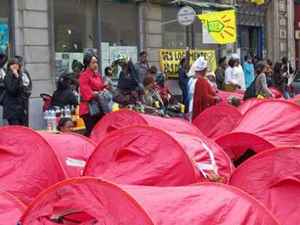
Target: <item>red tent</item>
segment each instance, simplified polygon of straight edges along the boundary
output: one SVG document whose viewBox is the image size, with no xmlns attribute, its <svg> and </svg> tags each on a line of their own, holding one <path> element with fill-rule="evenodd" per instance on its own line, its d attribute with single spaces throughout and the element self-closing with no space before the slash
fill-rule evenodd
<svg viewBox="0 0 300 225">
<path fill-rule="evenodd" d="M 25 210 L 26 206 L 19 200 L 14 196 L 6 192 L 4 192 L 0 191 L 0 225 L 16 225 L 18 221 L 22 215 Z"/>
<path fill-rule="evenodd" d="M 234 92 L 230 92 L 218 90 L 217 95 L 223 100 L 220 103 L 221 105 L 226 104 L 226 105 L 229 104 L 228 102 L 231 97 L 239 98 L 242 103 L 243 101 L 244 92 L 240 91 Z"/>
<path fill-rule="evenodd" d="M 183 185 L 194 183 L 198 181 L 204 180 L 201 172 L 205 175 L 210 172 L 214 171 L 227 180 L 232 172 L 233 167 L 229 158 L 223 150 L 213 142 L 204 137 L 200 138 L 192 135 L 173 133 L 175 132 L 166 132 L 159 129 L 146 126 L 131 126 L 113 132 L 107 136 L 97 147 L 95 151 L 90 158 L 85 169 L 84 175 L 91 176 L 99 176 L 112 181 L 125 184 L 130 184 L 166 186 Z"/>
<path fill-rule="evenodd" d="M 21 220 L 21 225 L 33 225 L 56 224 L 59 222 L 68 225 L 78 224 L 83 225 L 89 225 L 93 224 L 100 225 L 104 224 L 109 225 L 123 224 L 140 225 L 181 225 L 185 224 L 194 225 L 256 225 L 260 224 L 273 225 L 280 225 L 269 211 L 256 201 L 255 199 L 233 187 L 208 183 L 196 186 L 176 187 L 162 187 L 126 186 L 118 186 L 93 178 L 84 177 L 65 181 L 53 186 L 40 195 L 28 209 L 24 214 Z"/>
<path fill-rule="evenodd" d="M 87 138 L 78 134 L 70 133 L 53 134 L 45 132 L 40 133 L 43 137 L 50 145 L 55 152 L 64 170 L 67 177 L 77 177 L 82 175 L 83 169 L 85 166 L 86 162 L 94 150 L 96 146 L 94 142 Z"/>
<path fill-rule="evenodd" d="M 241 165 L 233 174 L 230 183 L 235 186 L 238 187 L 247 192 L 263 203 L 272 211 L 274 215 L 278 218 L 282 225 L 294 225 L 299 223 L 300 201 L 300 148 L 279 148 L 263 152 L 253 157 Z"/>
<path fill-rule="evenodd" d="M 265 100 L 261 100 L 256 98 L 252 98 L 248 100 L 243 102 L 243 104 L 241 104 L 238 108 L 238 109 L 243 116 L 249 109 L 250 109 L 259 103 L 263 101 L 267 101 Z"/>
<path fill-rule="evenodd" d="M 27 204 L 42 190 L 59 181 L 65 179 L 65 176 L 58 160 L 52 149 L 49 145 L 39 134 L 28 128 L 15 126 L 11 126 L 9 127 L 4 127 L 0 128 L 0 176 L 1 190 L 6 191 L 18 197 L 22 201 Z"/>
<path fill-rule="evenodd" d="M 228 105 L 217 105 L 211 107 L 207 109 L 198 116 L 193 122 L 194 125 L 199 128 L 201 132 L 205 135 L 210 138 L 215 138 L 219 136 L 224 135 L 232 131 L 238 123 L 242 116 L 242 115 L 238 109 L 232 106 Z"/>
<path fill-rule="evenodd" d="M 110 113 L 103 117 L 98 123 L 93 130 L 91 135 L 91 139 L 97 143 L 100 143 L 109 132 L 126 127 L 134 125 L 148 125 L 169 131 L 172 131 L 180 133 L 186 133 L 196 135 L 202 135 L 200 131 L 195 127 L 189 123 L 181 119 L 168 119 L 160 117 L 147 115 L 128 110 L 121 110 L 116 112 Z"/>
<path fill-rule="evenodd" d="M 119 224 L 142 225 L 154 225 L 146 213 L 137 202 L 118 186 L 93 178 L 82 177 L 64 181 L 53 186 L 41 193 L 22 216 L 21 221 L 21 225 L 44 225 L 65 224 L 69 225 L 80 224 L 90 225 L 94 224 L 99 225 L 108 224 L 115 225 Z"/>
<path fill-rule="evenodd" d="M 216 141 L 231 157 L 240 157 L 247 149 L 251 149 L 256 152 L 259 152 L 272 147 L 291 146 L 300 145 L 300 106 L 283 100 L 269 100 L 267 101 L 263 101 L 257 104 L 248 111 L 245 114 L 236 128 L 229 134 L 218 138 Z"/>
</svg>

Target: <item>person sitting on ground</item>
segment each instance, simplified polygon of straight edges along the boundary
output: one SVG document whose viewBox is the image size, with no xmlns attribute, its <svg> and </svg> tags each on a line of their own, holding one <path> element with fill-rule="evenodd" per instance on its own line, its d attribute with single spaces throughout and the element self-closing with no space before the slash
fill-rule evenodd
<svg viewBox="0 0 300 225">
<path fill-rule="evenodd" d="M 157 90 L 155 88 L 156 86 L 154 78 L 151 76 L 146 76 L 143 83 L 144 87 L 144 97 L 143 101 L 145 105 L 151 107 L 160 108 L 164 105 L 161 97 Z"/>
<path fill-rule="evenodd" d="M 70 132 L 74 131 L 72 129 L 74 128 L 74 124 L 71 118 L 61 118 L 59 121 L 57 128 L 57 130 L 63 133 Z"/>
<path fill-rule="evenodd" d="M 267 66 L 265 62 L 260 61 L 260 62 L 257 63 L 255 67 L 256 77 L 255 84 L 256 96 L 262 96 L 265 98 L 272 98 L 273 95 L 271 90 L 268 88 L 266 76 L 265 72 L 267 71 Z"/>
<path fill-rule="evenodd" d="M 107 86 L 107 89 L 114 95 L 115 91 L 116 93 L 117 86 L 116 82 L 113 81 L 113 75 L 112 66 L 111 68 L 110 66 L 105 68 L 104 73 L 105 75 L 104 80 Z"/>
<path fill-rule="evenodd" d="M 171 100 L 172 95 L 168 87 L 166 86 L 165 81 L 165 75 L 162 73 L 161 73 L 157 75 L 156 79 L 157 89 L 161 97 L 164 104 L 164 105 L 168 105 L 170 100 Z"/>
<path fill-rule="evenodd" d="M 56 106 L 62 108 L 66 106 L 76 106 L 79 104 L 78 100 L 78 96 L 74 93 L 74 89 L 73 91 L 74 86 L 72 86 L 73 82 L 73 81 L 70 74 L 64 73 L 59 78 L 57 84 L 57 89 L 54 93 L 52 99 L 52 106 L 54 107 Z"/>
</svg>

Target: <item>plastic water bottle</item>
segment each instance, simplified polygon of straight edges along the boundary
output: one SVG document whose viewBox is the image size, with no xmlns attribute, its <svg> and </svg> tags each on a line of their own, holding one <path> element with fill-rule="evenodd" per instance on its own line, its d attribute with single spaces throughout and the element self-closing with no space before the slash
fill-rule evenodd
<svg viewBox="0 0 300 225">
<path fill-rule="evenodd" d="M 66 106 L 65 109 L 65 118 L 71 118 L 71 112 L 69 106 Z"/>
<path fill-rule="evenodd" d="M 56 118 L 56 112 L 53 110 L 52 109 L 50 114 L 51 114 L 50 120 L 51 122 L 51 131 L 56 131 L 56 125 L 57 127 Z"/>
<path fill-rule="evenodd" d="M 51 131 L 52 127 L 51 126 L 51 121 L 50 116 L 51 118 L 50 113 L 50 112 L 51 111 L 47 110 L 44 112 L 44 119 L 46 120 L 47 126 L 47 130 L 50 131 Z"/>
</svg>

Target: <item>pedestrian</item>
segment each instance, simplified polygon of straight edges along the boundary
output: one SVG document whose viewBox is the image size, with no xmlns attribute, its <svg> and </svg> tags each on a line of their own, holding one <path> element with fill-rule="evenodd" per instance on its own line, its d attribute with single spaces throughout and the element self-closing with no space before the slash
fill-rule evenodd
<svg viewBox="0 0 300 225">
<path fill-rule="evenodd" d="M 98 69 L 98 59 L 94 54 L 87 53 L 84 57 L 84 71 L 81 73 L 79 81 L 80 87 L 80 94 L 81 98 L 80 105 L 80 115 L 83 119 L 85 123 L 86 129 L 85 136 L 89 136 L 93 128 L 100 119 L 102 118 L 103 114 L 100 109 L 98 114 L 94 114 L 91 110 L 92 101 L 96 98 L 99 93 L 105 89 L 105 85 L 101 75 L 99 74 Z"/>
<path fill-rule="evenodd" d="M 31 77 L 29 71 L 25 68 L 25 64 L 24 60 L 22 56 L 16 56 L 14 57 L 18 60 L 21 67 L 22 79 L 23 83 L 23 87 L 24 91 L 23 98 L 26 110 L 24 111 L 26 112 L 25 119 L 26 120 L 25 123 L 26 126 L 29 126 L 29 114 L 28 116 L 29 108 L 29 99 L 31 95 L 32 91 L 32 82 Z"/>
<path fill-rule="evenodd" d="M 135 70 L 137 71 L 138 77 L 138 82 L 140 87 L 142 87 L 142 86 L 144 79 L 147 75 L 150 68 L 148 61 L 148 56 L 146 51 L 143 51 L 139 53 L 139 60 L 135 65 Z"/>
<path fill-rule="evenodd" d="M 216 104 L 220 99 L 216 94 L 216 93 L 211 86 L 205 76 L 206 76 L 207 68 L 207 61 L 203 58 L 201 58 L 197 63 L 195 67 L 195 73 L 197 80 L 195 86 L 193 102 L 193 114 L 192 116 L 193 120 L 203 111 L 207 108 L 211 106 Z"/>
<path fill-rule="evenodd" d="M 225 71 L 224 89 L 226 91 L 230 92 L 234 92 L 236 90 L 241 88 L 239 84 L 237 75 L 238 74 L 234 73 L 234 67 L 237 66 L 237 61 L 235 59 L 231 58 L 230 57 L 228 64 L 228 66 Z"/>
<path fill-rule="evenodd" d="M 266 74 L 265 74 L 267 70 L 267 65 L 265 62 L 261 61 L 256 64 L 255 69 L 256 77 L 255 82 L 255 86 L 256 96 L 261 96 L 265 98 L 272 98 L 273 95 L 271 90 L 268 88 Z"/>
<path fill-rule="evenodd" d="M 290 84 L 289 83 L 289 79 L 293 76 L 294 70 L 289 62 L 287 57 L 283 57 L 281 61 L 282 65 L 281 66 L 281 76 L 283 81 L 282 82 L 281 86 L 281 90 L 285 99 L 289 99 L 291 97 L 290 95 L 289 88 Z"/>
<path fill-rule="evenodd" d="M 61 118 L 58 123 L 57 130 L 60 132 L 65 133 L 72 132 L 72 130 L 74 127 L 74 123 L 71 118 Z"/>
<path fill-rule="evenodd" d="M 221 57 L 218 63 L 218 67 L 215 72 L 216 77 L 216 81 L 218 89 L 223 90 L 224 90 L 224 88 L 225 82 L 224 84 L 225 78 L 225 71 L 228 65 L 227 64 L 226 57 L 222 57 L 222 59 Z"/>
<path fill-rule="evenodd" d="M 185 111 L 187 112 L 189 108 L 188 90 L 188 86 L 189 80 L 190 79 L 187 74 L 189 70 L 189 62 L 188 57 L 185 57 L 181 59 L 179 66 L 179 86 L 182 92 L 182 99 L 183 103 L 185 106 Z"/>
<path fill-rule="evenodd" d="M 273 75 L 273 62 L 269 59 L 267 59 L 267 68 L 266 73 L 267 83 L 268 87 L 270 87 L 274 86 Z"/>
<path fill-rule="evenodd" d="M 7 67 L 7 73 L 4 79 L 5 94 L 3 102 L 3 117 L 7 120 L 9 125 L 21 125 L 26 126 L 26 116 L 28 114 L 24 99 L 24 96 L 26 96 L 24 84 L 22 75 L 21 66 L 17 58 L 12 58 L 14 59 L 9 60 Z"/>
<path fill-rule="evenodd" d="M 249 56 L 247 56 L 246 55 L 245 60 L 243 67 L 245 76 L 245 84 L 246 88 L 248 88 L 254 80 L 255 79 L 255 75 L 254 66 L 252 60 L 253 59 Z"/>
</svg>

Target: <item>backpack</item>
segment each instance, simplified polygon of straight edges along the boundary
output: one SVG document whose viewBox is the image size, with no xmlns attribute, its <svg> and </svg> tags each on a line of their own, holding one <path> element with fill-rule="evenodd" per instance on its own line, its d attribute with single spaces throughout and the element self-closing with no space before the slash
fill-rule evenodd
<svg viewBox="0 0 300 225">
<path fill-rule="evenodd" d="M 244 94 L 243 100 L 246 100 L 251 98 L 255 98 L 257 96 L 256 93 L 256 89 L 255 85 L 256 87 L 255 83 L 256 85 L 256 80 L 257 76 L 255 79 L 251 84 L 246 90 Z"/>
</svg>

